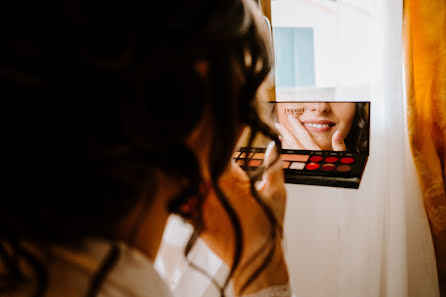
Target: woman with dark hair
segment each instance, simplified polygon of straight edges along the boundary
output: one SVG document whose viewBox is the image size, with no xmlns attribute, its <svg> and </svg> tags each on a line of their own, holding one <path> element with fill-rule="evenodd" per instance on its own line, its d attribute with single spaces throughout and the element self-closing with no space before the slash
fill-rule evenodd
<svg viewBox="0 0 446 297">
<path fill-rule="evenodd" d="M 368 152 L 369 118 L 369 103 L 363 102 L 282 102 L 276 103 L 273 112 L 273 116 L 276 120 L 275 126 L 281 135 L 283 148 L 292 149 L 348 151 L 363 153 Z"/>
<path fill-rule="evenodd" d="M 152 267 L 169 214 L 178 214 L 193 225 L 194 232 L 185 250 L 186 257 L 199 236 L 230 268 L 229 276 L 222 285 L 211 279 L 223 295 L 229 281 L 233 280 L 235 295 L 250 294 L 257 296 L 289 296 L 288 275 L 281 248 L 281 234 L 286 196 L 278 153 L 281 145 L 276 133 L 260 119 L 257 110 L 257 91 L 271 70 L 272 58 L 270 43 L 260 12 L 252 0 L 156 1 L 147 8 L 142 2 L 85 1 L 79 0 L 43 1 L 15 1 L 2 8 L 2 40 L 0 50 L 0 85 L 5 103 L 2 109 L 8 111 L 3 117 L 12 129 L 3 135 L 8 144 L 7 188 L 0 200 L 0 291 L 2 296 L 26 297 L 59 296 L 170 296 L 168 290 Z M 246 127 L 251 129 L 250 144 L 259 132 L 274 141 L 266 153 L 264 171 L 246 173 L 230 161 L 239 136 Z"/>
</svg>

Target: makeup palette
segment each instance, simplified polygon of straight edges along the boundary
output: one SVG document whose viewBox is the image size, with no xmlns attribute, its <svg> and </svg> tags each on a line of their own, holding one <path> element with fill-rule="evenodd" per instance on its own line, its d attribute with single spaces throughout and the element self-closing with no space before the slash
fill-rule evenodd
<svg viewBox="0 0 446 297">
<path fill-rule="evenodd" d="M 294 102 L 289 101 L 285 102 L 262 102 L 261 107 L 262 113 L 276 128 L 287 148 L 281 151 L 281 156 L 285 178 L 285 182 L 289 183 L 350 188 L 358 188 L 368 159 L 369 153 L 370 103 L 363 101 L 359 102 L 347 101 L 325 102 L 312 101 Z M 265 156 L 265 145 L 271 140 L 265 139 L 253 144 L 254 147 L 242 147 L 232 158 L 244 169 L 252 172 L 257 179 L 262 172 L 261 168 L 265 167 L 263 160 Z M 322 150 L 311 150 L 299 149 L 310 143 Z M 336 150 L 332 150 L 337 141 L 335 135 L 342 137 L 341 146 Z"/>
<path fill-rule="evenodd" d="M 282 164 L 285 174 L 285 183 L 316 185 L 349 188 L 358 188 L 367 160 L 367 156 L 359 153 L 327 151 L 291 150 L 282 150 L 281 154 Z M 245 170 L 250 169 L 252 170 L 264 164 L 263 163 L 265 148 L 242 148 L 233 155 L 234 160 Z"/>
</svg>

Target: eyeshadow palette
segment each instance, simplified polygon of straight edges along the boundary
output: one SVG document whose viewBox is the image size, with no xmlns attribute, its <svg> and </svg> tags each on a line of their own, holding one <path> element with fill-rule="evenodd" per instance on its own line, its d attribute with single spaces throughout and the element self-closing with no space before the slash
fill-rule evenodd
<svg viewBox="0 0 446 297">
<path fill-rule="evenodd" d="M 364 154 L 343 151 L 339 152 L 333 151 L 286 150 L 282 150 L 281 155 L 282 162 L 285 173 L 285 182 L 289 183 L 328 186 L 336 187 L 353 188 L 358 189 L 364 169 L 367 162 L 368 156 Z M 238 152 L 234 153 L 233 158 L 243 169 L 254 169 L 262 165 L 264 157 L 265 148 L 241 148 Z"/>
</svg>

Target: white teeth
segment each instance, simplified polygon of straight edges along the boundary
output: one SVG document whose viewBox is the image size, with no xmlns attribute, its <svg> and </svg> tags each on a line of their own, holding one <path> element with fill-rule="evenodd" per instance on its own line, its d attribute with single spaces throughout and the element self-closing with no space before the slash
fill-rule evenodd
<svg viewBox="0 0 446 297">
<path fill-rule="evenodd" d="M 326 124 L 317 124 L 311 123 L 307 123 L 303 125 L 308 126 L 319 128 L 323 128 L 330 127 L 330 125 Z"/>
</svg>

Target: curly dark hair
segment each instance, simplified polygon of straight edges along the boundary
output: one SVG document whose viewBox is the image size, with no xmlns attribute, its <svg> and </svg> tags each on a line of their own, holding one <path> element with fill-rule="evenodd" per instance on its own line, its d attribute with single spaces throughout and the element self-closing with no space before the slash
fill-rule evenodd
<svg viewBox="0 0 446 297">
<path fill-rule="evenodd" d="M 242 234 L 239 219 L 216 182 L 229 163 L 240 131 L 244 126 L 251 129 L 250 144 L 259 132 L 273 139 L 280 149 L 278 135 L 258 116 L 256 98 L 258 89 L 271 70 L 273 59 L 271 44 L 260 13 L 251 0 L 182 1 L 127 2 L 74 0 L 56 1 L 22 1 L 13 2 L 2 8 L 2 25 L 7 24 L 8 31 L 2 33 L 0 52 L 0 88 L 7 113 L 3 117 L 11 129 L 2 136 L 8 144 L 8 157 L 10 161 L 8 187 L 0 200 L 0 261 L 9 271 L 1 277 L 0 292 L 11 290 L 27 281 L 18 263 L 25 260 L 33 270 L 38 285 L 32 296 L 44 296 L 48 284 L 47 267 L 24 246 L 24 242 L 34 243 L 43 249 L 50 244 L 79 245 L 89 237 L 114 239 L 115 230 L 123 218 L 143 199 L 148 206 L 157 189 L 156 176 L 160 171 L 182 182 L 181 193 L 171 199 L 166 207 L 171 212 L 190 218 L 180 209 L 192 196 L 202 200 L 199 189 L 203 180 L 197 158 L 185 143 L 205 114 L 210 114 L 212 134 L 209 167 L 213 185 L 220 201 L 229 215 L 236 235 L 234 260 L 228 277 L 220 289 L 222 296 L 229 279 L 239 264 L 242 248 Z M 272 225 L 267 256 L 245 285 L 252 281 L 268 263 L 275 248 L 277 223 L 270 209 L 263 204 L 254 186 L 255 175 L 250 175 L 252 193 L 267 215 Z M 119 248 L 114 245 L 101 268 L 92 279 L 87 296 L 95 296 L 107 274 L 119 258 Z M 201 230 L 201 215 L 192 218 L 195 231 L 186 249 L 186 256 Z M 206 76 L 199 74 L 196 65 L 201 62 L 207 63 Z M 170 157 L 176 153 L 180 163 Z"/>
<path fill-rule="evenodd" d="M 356 108 L 352 126 L 348 135 L 344 140 L 346 147 L 347 151 L 350 151 L 360 153 L 369 153 L 369 116 L 370 102 L 356 102 Z"/>
</svg>

